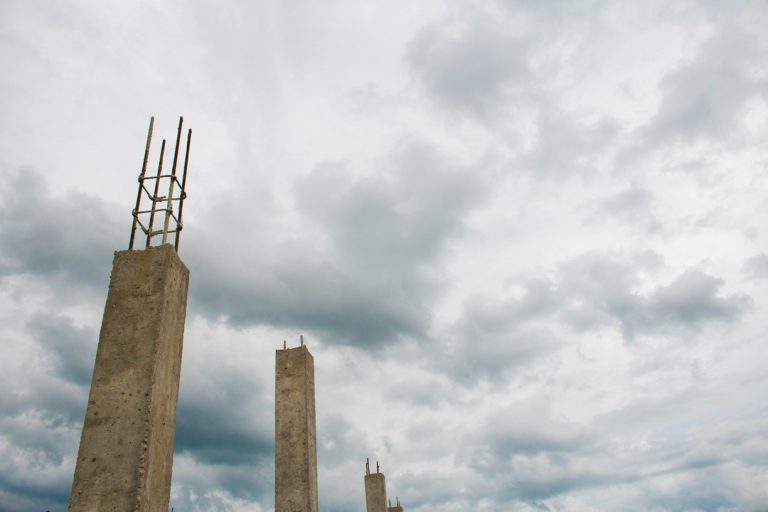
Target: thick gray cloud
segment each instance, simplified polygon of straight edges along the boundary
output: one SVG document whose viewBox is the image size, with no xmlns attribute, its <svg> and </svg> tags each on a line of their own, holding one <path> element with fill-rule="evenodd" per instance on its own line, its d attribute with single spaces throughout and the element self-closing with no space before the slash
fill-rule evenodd
<svg viewBox="0 0 768 512">
<path fill-rule="evenodd" d="M 561 269 L 562 281 L 559 287 L 564 304 L 561 314 L 563 319 L 575 328 L 590 328 L 609 322 L 618 322 L 625 339 L 630 342 L 636 335 L 694 330 L 709 322 L 729 322 L 734 320 L 750 306 L 750 298 L 743 294 L 735 294 L 723 297 L 719 295 L 722 280 L 695 269 L 689 269 L 667 284 L 656 286 L 650 293 L 642 294 L 632 290 L 637 284 L 637 264 L 645 265 L 654 264 L 654 254 L 642 254 L 634 257 L 634 263 L 612 254 L 592 254 L 584 255 L 563 265 Z"/>
<path fill-rule="evenodd" d="M 74 457 L 87 398 L 87 391 L 96 345 L 89 345 L 90 328 L 76 326 L 70 318 L 63 316 L 50 316 L 39 312 L 34 314 L 27 326 L 28 332 L 24 345 L 27 349 L 26 366 L 21 374 L 13 370 L 2 377 L 2 384 L 9 390 L 23 378 L 24 385 L 6 393 L 0 403 L 0 450 L 2 454 L 0 466 L 0 494 L 3 510 L 55 510 L 64 506 L 70 489 Z M 4 346 L 7 354 L 19 354 L 19 343 Z"/>
<path fill-rule="evenodd" d="M 209 369 L 208 375 L 199 376 L 194 387 L 186 386 L 180 396 L 176 441 L 176 452 L 189 452 L 196 460 L 207 463 L 230 465 L 258 465 L 269 464 L 274 456 L 274 433 L 270 423 L 265 421 L 254 424 L 253 415 L 255 411 L 270 411 L 270 404 L 260 402 L 264 394 L 259 385 L 242 372 L 218 368 L 216 372 Z M 249 389 L 249 394 L 245 397 L 241 396 L 244 389 Z M 233 407 L 235 401 L 240 401 L 241 406 Z"/>
<path fill-rule="evenodd" d="M 342 164 L 324 163 L 297 181 L 294 192 L 298 211 L 308 224 L 308 233 L 283 242 L 273 239 L 270 232 L 250 234 L 267 245 L 254 254 L 240 253 L 236 245 L 231 246 L 238 255 L 243 254 L 250 269 L 245 277 L 231 272 L 232 267 L 241 266 L 231 254 L 213 258 L 203 247 L 190 244 L 188 262 L 199 276 L 192 290 L 194 311 L 212 318 L 222 317 L 233 325 L 246 326 L 264 323 L 281 326 L 291 325 L 320 334 L 325 341 L 373 349 L 395 342 L 402 336 L 424 335 L 430 320 L 429 306 L 440 286 L 436 265 L 444 244 L 463 230 L 463 219 L 487 193 L 487 178 L 480 170 L 452 165 L 427 145 L 417 144 L 398 149 L 375 175 L 357 177 Z"/>
<path fill-rule="evenodd" d="M 588 253 L 561 264 L 556 279 L 540 278 L 521 283 L 524 291 L 520 298 L 502 299 L 477 296 L 466 303 L 461 320 L 454 330 L 458 334 L 453 350 L 446 352 L 441 359 L 441 367 L 455 378 L 474 380 L 480 377 L 497 379 L 509 375 L 521 366 L 562 347 L 569 333 L 556 331 L 558 322 L 576 332 L 595 331 L 605 328 L 618 328 L 626 342 L 633 342 L 639 336 L 662 334 L 684 335 L 694 334 L 704 326 L 714 323 L 732 323 L 751 307 L 752 299 L 744 294 L 720 295 L 723 280 L 695 269 L 687 270 L 668 283 L 658 285 L 648 292 L 636 292 L 641 271 L 656 268 L 660 263 L 659 256 L 653 253 L 627 254 Z"/>
<path fill-rule="evenodd" d="M 451 165 L 427 145 L 410 145 L 398 150 L 386 164 L 389 168 L 374 177 L 355 177 L 341 166 L 322 165 L 296 183 L 295 199 L 312 230 L 303 240 L 275 241 L 270 224 L 260 224 L 261 232 L 250 233 L 255 240 L 270 244 L 270 251 L 251 252 L 251 241 L 221 242 L 233 252 L 211 253 L 198 233 L 185 235 L 185 259 L 195 274 L 189 291 L 192 311 L 212 319 L 222 318 L 234 325 L 291 325 L 320 333 L 330 342 L 371 347 L 394 342 L 402 335 L 423 335 L 429 322 L 429 303 L 441 285 L 433 266 L 447 240 L 463 231 L 463 218 L 487 193 L 487 177 L 475 169 Z M 95 285 L 106 283 L 110 252 L 121 245 L 120 233 L 128 233 L 128 226 L 121 230 L 102 202 L 92 196 L 70 193 L 63 198 L 50 193 L 43 177 L 31 170 L 17 173 L 6 190 L 0 232 L 7 274 L 26 274 L 58 280 L 61 287 L 76 279 Z M 251 264 L 246 278 L 231 273 L 232 267 L 243 267 L 243 260 Z M 213 216 L 210 222 L 231 222 L 226 214 Z"/>
<path fill-rule="evenodd" d="M 32 317 L 28 325 L 30 333 L 34 336 L 38 343 L 53 358 L 51 362 L 57 375 L 79 386 L 86 386 L 90 384 L 95 354 L 95 346 L 94 342 L 97 338 L 96 332 L 88 327 L 80 327 L 75 325 L 71 318 L 63 317 L 51 317 L 41 314 Z"/>
<path fill-rule="evenodd" d="M 6 274 L 25 273 L 92 285 L 105 285 L 108 278 L 110 256 L 117 246 L 122 245 L 119 234 L 126 230 L 118 231 L 112 216 L 102 201 L 93 196 L 67 190 L 65 197 L 53 195 L 41 174 L 31 169 L 24 169 L 10 176 L 2 188 L 2 199 L 0 209 L 0 242 Z"/>
</svg>

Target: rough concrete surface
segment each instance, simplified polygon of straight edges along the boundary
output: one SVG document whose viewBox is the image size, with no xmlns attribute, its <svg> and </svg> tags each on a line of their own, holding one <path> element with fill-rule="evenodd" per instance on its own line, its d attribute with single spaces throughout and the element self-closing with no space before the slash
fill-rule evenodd
<svg viewBox="0 0 768 512">
<path fill-rule="evenodd" d="M 386 487 L 385 478 L 383 473 L 378 472 L 374 473 L 366 474 L 364 479 L 365 485 L 366 507 L 367 512 L 387 512 L 387 508 Z"/>
<path fill-rule="evenodd" d="M 275 512 L 318 512 L 316 444 L 315 396 L 313 356 L 304 345 L 296 348 L 276 351 L 275 424 L 276 452 L 275 457 Z"/>
<path fill-rule="evenodd" d="M 72 512 L 118 511 L 123 512 L 163 512 L 168 511 L 175 432 L 175 418 L 178 395 L 189 273 L 171 245 L 144 250 L 116 252 L 102 324 L 86 414 L 83 427 L 68 510 Z"/>
</svg>

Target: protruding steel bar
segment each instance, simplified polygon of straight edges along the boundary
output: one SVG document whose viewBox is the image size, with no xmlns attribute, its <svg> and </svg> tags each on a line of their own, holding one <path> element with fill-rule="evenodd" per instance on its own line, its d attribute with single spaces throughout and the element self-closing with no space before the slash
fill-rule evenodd
<svg viewBox="0 0 768 512">
<path fill-rule="evenodd" d="M 152 237 L 162 235 L 162 244 L 168 243 L 170 233 L 175 233 L 174 247 L 178 251 L 180 233 L 183 228 L 183 207 L 186 196 L 186 185 L 192 134 L 192 129 L 188 130 L 183 167 L 183 173 L 180 180 L 178 175 L 179 157 L 184 118 L 180 116 L 174 149 L 173 162 L 169 173 L 163 174 L 166 140 L 162 141 L 156 175 L 152 176 L 147 176 L 154 123 L 154 117 L 151 116 L 141 173 L 138 179 L 139 184 L 136 202 L 134 210 L 129 249 L 133 250 L 135 243 L 136 232 L 139 227 L 146 236 L 146 248 L 152 247 Z M 167 195 L 159 196 L 160 180 L 169 179 Z M 163 225 L 161 229 L 155 229 L 156 217 L 159 213 L 164 213 Z M 144 193 L 149 199 L 152 205 L 142 210 L 141 205 Z M 174 207 L 174 200 L 179 202 L 177 214 Z M 149 218 L 146 224 L 146 217 L 141 217 L 148 214 Z M 150 186 L 150 181 L 154 181 L 154 186 Z M 178 189 L 178 195 L 174 195 Z M 172 227 L 171 222 L 175 223 Z"/>
<path fill-rule="evenodd" d="M 187 138 L 184 163 L 181 186 L 179 204 L 179 208 L 175 241 L 175 248 L 178 253 L 180 233 L 183 228 L 183 222 L 182 218 L 184 201 L 186 197 L 185 187 L 187 179 L 188 163 L 192 134 L 192 130 L 189 128 Z"/>
<path fill-rule="evenodd" d="M 170 219 L 173 208 L 173 198 L 174 186 L 176 182 L 176 172 L 181 134 L 183 122 L 183 117 L 180 117 L 177 133 L 177 135 L 171 172 L 169 183 L 169 187 L 166 212 L 165 215 L 165 219 L 163 229 L 162 244 L 167 243 L 167 238 Z M 178 231 L 178 225 L 175 230 Z"/>
<path fill-rule="evenodd" d="M 151 239 L 153 235 L 153 227 L 159 189 L 160 178 L 162 170 L 166 141 L 165 138 L 162 142 L 160 156 L 158 165 L 157 176 L 155 182 L 154 192 L 152 196 L 152 207 L 150 215 L 150 219 L 148 227 L 148 231 L 146 243 L 146 247 L 149 248 L 151 243 Z"/>
<path fill-rule="evenodd" d="M 153 130 L 154 116 L 152 116 L 150 120 L 142 168 L 139 178 L 138 177 L 139 184 L 135 207 L 133 211 L 133 221 L 129 244 L 129 250 L 133 250 L 135 235 L 138 219 L 138 212 L 140 208 L 140 204 L 142 193 L 143 182 L 147 167 Z"/>
</svg>

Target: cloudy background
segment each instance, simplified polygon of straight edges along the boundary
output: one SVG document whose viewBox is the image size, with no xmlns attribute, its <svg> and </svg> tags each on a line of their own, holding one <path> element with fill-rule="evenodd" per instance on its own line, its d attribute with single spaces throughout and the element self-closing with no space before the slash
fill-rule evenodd
<svg viewBox="0 0 768 512">
<path fill-rule="evenodd" d="M 380 460 L 389 488 L 411 512 L 441 511 L 768 510 L 768 392 L 765 335 L 768 322 L 768 6 L 765 1 L 411 1 L 117 2 L 1 0 L 0 10 L 0 387 L 0 511 L 64 510 L 71 482 L 113 252 L 127 247 L 135 189 L 150 115 L 156 115 L 155 137 L 173 139 L 179 114 L 194 131 L 181 256 L 191 271 L 171 505 L 178 511 L 269 511 L 273 509 L 274 349 L 304 334 L 316 360 L 320 510 L 362 511 L 364 459 Z"/>
</svg>

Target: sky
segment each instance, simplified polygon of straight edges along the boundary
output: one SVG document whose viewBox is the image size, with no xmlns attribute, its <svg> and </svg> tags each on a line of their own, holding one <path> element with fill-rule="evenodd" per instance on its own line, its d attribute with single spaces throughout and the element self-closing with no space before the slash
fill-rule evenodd
<svg viewBox="0 0 768 512">
<path fill-rule="evenodd" d="M 126 250 L 149 118 L 155 116 L 155 141 L 174 138 L 179 115 L 194 132 L 179 255 L 191 271 L 170 504 L 177 511 L 268 512 L 274 509 L 274 354 L 284 341 L 296 347 L 302 334 L 315 359 L 320 511 L 349 512 L 363 510 L 365 458 L 380 462 L 390 495 L 412 512 L 603 511 L 768 511 L 768 370 L 766 364 L 768 296 L 768 3 L 761 1 L 610 0 L 231 1 L 88 1 L 0 0 L 0 387 L 0 511 L 64 511 L 71 484 L 114 250 Z"/>
</svg>

